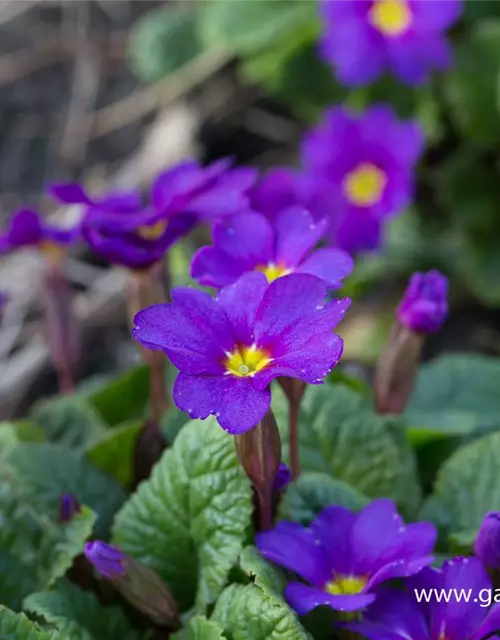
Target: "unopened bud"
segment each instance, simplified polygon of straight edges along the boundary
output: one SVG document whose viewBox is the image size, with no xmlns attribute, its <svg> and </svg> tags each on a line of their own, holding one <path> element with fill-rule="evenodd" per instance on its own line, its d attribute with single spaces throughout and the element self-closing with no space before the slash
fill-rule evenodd
<svg viewBox="0 0 500 640">
<path fill-rule="evenodd" d="M 500 512 L 488 512 L 483 520 L 474 544 L 474 553 L 481 562 L 483 566 L 491 571 L 496 571 L 500 570 Z"/>
<path fill-rule="evenodd" d="M 281 461 L 281 442 L 278 427 L 273 413 L 270 409 L 264 417 L 255 427 L 243 434 L 235 436 L 235 440 L 238 457 L 247 475 L 258 491 L 262 487 L 272 487 L 277 472 Z"/>
<path fill-rule="evenodd" d="M 292 473 L 290 468 L 284 463 L 280 463 L 274 479 L 273 486 L 273 492 L 278 493 L 283 489 L 291 482 L 292 478 Z"/>
<path fill-rule="evenodd" d="M 81 507 L 79 502 L 73 494 L 68 494 L 64 493 L 60 495 L 59 508 L 59 522 L 64 523 L 68 522 L 73 519 L 74 516 L 81 511 Z"/>
<path fill-rule="evenodd" d="M 400 325 L 415 333 L 428 334 L 438 331 L 445 321 L 448 314 L 448 305 L 447 301 L 448 291 L 448 279 L 436 269 L 425 273 L 414 273 L 410 279 L 406 292 L 396 312 L 397 319 Z"/>
<path fill-rule="evenodd" d="M 113 584 L 116 589 L 130 604 L 157 624 L 176 628 L 180 625 L 177 606 L 168 587 L 154 570 L 114 547 L 98 541 L 85 544 L 85 555 L 99 573 Z"/>
</svg>

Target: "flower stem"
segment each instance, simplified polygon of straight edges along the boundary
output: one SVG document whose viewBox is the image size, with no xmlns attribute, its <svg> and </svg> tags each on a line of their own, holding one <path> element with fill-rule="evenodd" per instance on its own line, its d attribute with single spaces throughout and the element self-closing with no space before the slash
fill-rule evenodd
<svg viewBox="0 0 500 640">
<path fill-rule="evenodd" d="M 290 457 L 290 461 L 293 479 L 297 479 L 300 474 L 299 443 L 299 425 L 300 403 L 300 399 L 289 397 L 289 437 Z"/>
<path fill-rule="evenodd" d="M 271 488 L 268 484 L 264 485 L 257 491 L 257 495 L 259 504 L 259 531 L 269 531 L 272 527 L 272 509 Z"/>
</svg>

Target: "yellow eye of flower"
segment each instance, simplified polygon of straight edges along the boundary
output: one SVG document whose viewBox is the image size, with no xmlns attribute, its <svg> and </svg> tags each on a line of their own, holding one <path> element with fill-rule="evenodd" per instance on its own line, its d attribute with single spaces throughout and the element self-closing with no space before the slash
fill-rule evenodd
<svg viewBox="0 0 500 640">
<path fill-rule="evenodd" d="M 325 584 L 323 589 L 327 592 L 333 595 L 353 595 L 361 593 L 365 586 L 367 581 L 365 578 L 353 576 L 337 576 L 335 579 Z"/>
<path fill-rule="evenodd" d="M 381 197 L 387 182 L 387 178 L 384 172 L 371 163 L 362 163 L 344 177 L 343 186 L 344 193 L 350 202 L 357 206 L 369 206 L 377 203 Z"/>
<path fill-rule="evenodd" d="M 167 226 L 167 222 L 161 220 L 153 224 L 140 226 L 137 230 L 137 234 L 142 238 L 146 240 L 155 240 L 161 237 L 165 230 Z"/>
<path fill-rule="evenodd" d="M 257 349 L 255 345 L 248 347 L 241 347 L 237 348 L 232 352 L 227 354 L 225 365 L 227 373 L 240 377 L 251 377 L 256 373 L 260 371 L 270 363 L 272 359 L 265 350 Z"/>
<path fill-rule="evenodd" d="M 391 37 L 399 36 L 407 30 L 411 23 L 412 19 L 412 15 L 407 0 L 376 0 L 370 10 L 368 16 L 370 23 L 384 35 Z"/>
<path fill-rule="evenodd" d="M 291 273 L 291 269 L 286 268 L 284 265 L 270 263 L 266 265 L 259 265 L 255 267 L 256 270 L 262 272 L 266 277 L 269 283 L 271 283 L 275 280 L 287 274 Z"/>
</svg>

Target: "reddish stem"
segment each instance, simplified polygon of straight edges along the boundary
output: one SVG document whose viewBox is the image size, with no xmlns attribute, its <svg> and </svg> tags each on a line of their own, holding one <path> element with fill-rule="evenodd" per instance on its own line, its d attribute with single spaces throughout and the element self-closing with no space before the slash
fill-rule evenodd
<svg viewBox="0 0 500 640">
<path fill-rule="evenodd" d="M 300 473 L 299 444 L 299 425 L 300 403 L 300 399 L 289 397 L 289 437 L 290 459 L 292 473 L 293 479 L 299 478 Z"/>
</svg>

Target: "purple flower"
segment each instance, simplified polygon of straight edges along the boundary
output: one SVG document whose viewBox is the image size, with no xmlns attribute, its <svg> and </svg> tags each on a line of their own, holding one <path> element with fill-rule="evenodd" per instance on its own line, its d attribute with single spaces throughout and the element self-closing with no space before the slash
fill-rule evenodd
<svg viewBox="0 0 500 640">
<path fill-rule="evenodd" d="M 500 512 L 492 512 L 487 513 L 483 520 L 474 544 L 474 552 L 485 568 L 496 571 L 500 569 Z"/>
<path fill-rule="evenodd" d="M 281 212 L 276 218 L 274 225 L 270 223 L 263 214 L 250 211 L 238 213 L 227 217 L 215 226 L 213 232 L 213 246 L 202 247 L 195 253 L 191 266 L 191 276 L 202 284 L 219 288 L 231 284 L 244 273 L 255 270 L 263 272 L 270 283 L 278 278 L 291 273 L 309 273 L 323 279 L 330 288 L 340 288 L 341 280 L 351 272 L 354 265 L 350 256 L 340 249 L 328 248 L 313 249 L 324 234 L 327 223 L 325 219 L 316 223 L 308 212 L 300 207 L 292 207 Z"/>
<path fill-rule="evenodd" d="M 303 147 L 303 158 L 305 170 L 316 196 L 316 202 L 312 208 L 315 216 L 329 216 L 330 224 L 329 232 L 333 243 L 351 253 L 374 250 L 381 246 L 383 225 L 388 218 L 401 214 L 412 201 L 414 186 L 414 168 L 423 150 L 424 140 L 418 124 L 414 121 L 400 122 L 391 108 L 386 106 L 373 106 L 361 116 L 352 114 L 339 106 L 327 111 L 323 122 L 305 137 Z"/>
<path fill-rule="evenodd" d="M 269 220 L 273 221 L 278 213 L 295 205 L 304 203 L 300 187 L 300 174 L 289 168 L 285 167 L 277 167 L 264 174 L 250 192 L 250 205 L 253 210 L 263 213 Z"/>
<path fill-rule="evenodd" d="M 127 556 L 118 549 L 101 541 L 97 540 L 92 542 L 87 542 L 84 547 L 84 553 L 87 559 L 93 566 L 99 574 L 110 580 L 123 576 L 127 572 L 126 564 Z"/>
<path fill-rule="evenodd" d="M 372 82 L 390 69 L 401 82 L 413 85 L 428 81 L 431 69 L 446 70 L 452 63 L 452 51 L 443 32 L 456 22 L 461 12 L 461 0 L 322 0 L 320 5 L 324 26 L 324 32 L 320 47 L 321 54 L 334 68 L 339 81 L 346 85 L 364 85 Z"/>
<path fill-rule="evenodd" d="M 426 568 L 417 576 L 409 581 L 413 586 L 406 591 L 387 589 L 380 594 L 374 605 L 369 608 L 362 622 L 350 623 L 346 626 L 352 630 L 357 631 L 370 640 L 482 640 L 486 638 L 500 638 L 489 634 L 500 630 L 500 607 L 496 605 L 490 609 L 494 592 L 491 582 L 479 561 L 474 558 L 456 558 L 443 564 L 441 570 Z"/>
<path fill-rule="evenodd" d="M 36 247 L 45 254 L 60 254 L 64 252 L 64 248 L 74 241 L 79 236 L 80 230 L 78 225 L 68 229 L 59 228 L 45 222 L 41 215 L 30 209 L 21 209 L 11 216 L 7 230 L 0 237 L 0 253 L 11 251 L 23 247 Z"/>
<path fill-rule="evenodd" d="M 199 219 L 214 220 L 248 207 L 248 198 L 247 193 L 257 179 L 257 170 L 250 168 L 237 168 L 231 169 L 232 161 L 228 159 L 223 159 L 203 168 L 197 161 L 184 162 L 160 174 L 153 184 L 151 197 L 153 205 L 158 211 L 162 211 L 169 216 L 180 213 L 188 213 L 194 215 Z"/>
<path fill-rule="evenodd" d="M 356 514 L 341 506 L 330 506 L 324 509 L 311 524 L 309 529 L 296 523 L 285 521 L 279 522 L 273 531 L 257 534 L 256 544 L 263 557 L 294 572 L 304 579 L 308 584 L 293 581 L 286 586 L 285 596 L 290 605 L 302 616 L 318 606 L 325 605 L 337 610 L 352 611 L 362 609 L 375 601 L 378 587 L 389 579 L 413 576 L 432 561 L 431 555 L 436 539 L 436 528 L 430 523 L 423 522 L 405 525 L 393 502 L 387 499 L 377 499 Z"/>
<path fill-rule="evenodd" d="M 279 492 L 287 486 L 291 482 L 292 478 L 292 473 L 290 468 L 284 463 L 280 463 L 274 479 L 273 490 L 275 492 Z"/>
<path fill-rule="evenodd" d="M 180 372 L 175 383 L 173 395 L 176 405 L 192 417 L 205 419 L 213 413 L 224 429 L 233 434 L 241 434 L 255 426 L 269 410 L 271 396 L 268 384 L 280 375 L 295 378 L 317 385 L 337 363 L 342 354 L 343 342 L 333 331 L 351 302 L 347 299 L 325 302 L 326 286 L 319 278 L 304 274 L 293 274 L 277 279 L 270 286 L 262 273 L 253 272 L 244 275 L 233 284 L 221 290 L 215 300 L 202 291 L 179 287 L 172 291 L 172 303 L 153 306 L 140 311 L 134 318 L 133 337 L 146 348 L 163 350 Z"/>
<path fill-rule="evenodd" d="M 447 297 L 448 293 L 448 279 L 436 269 L 425 274 L 417 272 L 413 274 L 403 298 L 398 307 L 396 313 L 398 322 L 412 332 L 427 334 L 437 332 L 446 320 L 448 313 Z"/>
<path fill-rule="evenodd" d="M 74 516 L 81 511 L 81 506 L 77 499 L 73 494 L 68 494 L 64 493 L 60 495 L 59 506 L 59 521 L 62 523 L 68 522 L 73 519 Z"/>
</svg>

